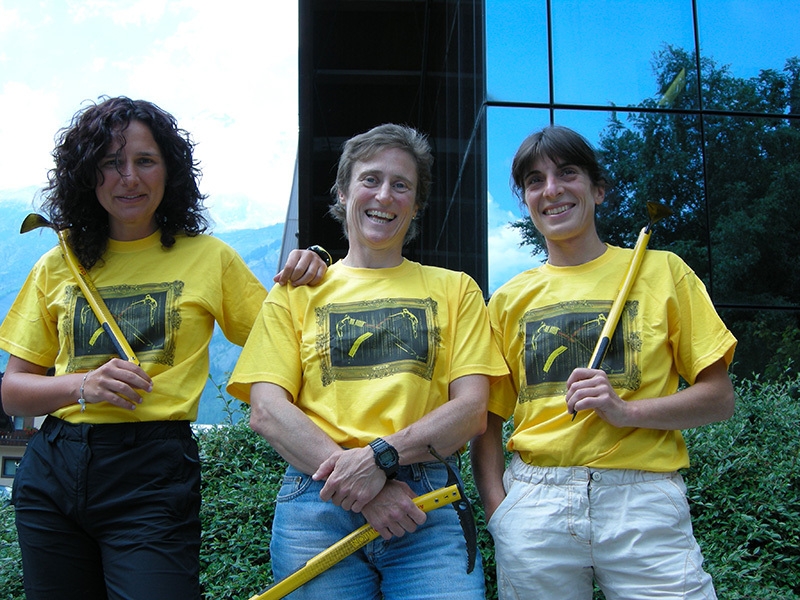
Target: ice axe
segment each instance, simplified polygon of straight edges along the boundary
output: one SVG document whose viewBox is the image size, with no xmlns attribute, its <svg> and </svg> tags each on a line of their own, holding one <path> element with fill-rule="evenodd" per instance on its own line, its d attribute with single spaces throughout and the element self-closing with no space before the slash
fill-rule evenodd
<svg viewBox="0 0 800 600">
<path fill-rule="evenodd" d="M 120 357 L 139 366 L 140 363 L 84 267 L 80 263 L 68 243 L 67 238 L 68 232 L 58 229 L 44 217 L 36 213 L 31 213 L 24 219 L 20 229 L 21 234 L 43 227 L 53 229 L 57 234 L 62 254 L 67 265 L 77 282 L 81 291 L 86 299 L 104 331 L 108 334 Z"/>
<path fill-rule="evenodd" d="M 261 594 L 253 596 L 249 600 L 278 600 L 304 584 L 378 537 L 378 533 L 370 524 L 365 524 L 307 561 L 303 566 Z M 474 569 L 477 551 L 477 535 L 471 506 L 452 467 L 429 444 L 428 451 L 446 467 L 448 475 L 445 486 L 417 497 L 413 501 L 422 511 L 426 512 L 448 505 L 454 505 L 463 531 L 467 548 L 467 573 L 471 573 Z"/>
<path fill-rule="evenodd" d="M 672 214 L 672 210 L 662 203 L 647 201 L 647 207 L 649 218 L 649 222 L 641 231 L 634 248 L 631 260 L 624 278 L 616 296 L 589 363 L 589 369 L 599 369 L 604 359 L 628 296 L 636 277 L 651 235 L 653 225 L 658 221 Z M 572 420 L 574 421 L 577 411 L 572 414 Z"/>
<path fill-rule="evenodd" d="M 304 566 L 277 583 L 260 595 L 253 596 L 249 600 L 277 600 L 282 598 L 378 537 L 378 533 L 370 524 L 365 524 L 307 561 Z M 451 485 L 414 498 L 414 503 L 425 512 L 456 502 L 462 498 L 458 485 Z"/>
</svg>

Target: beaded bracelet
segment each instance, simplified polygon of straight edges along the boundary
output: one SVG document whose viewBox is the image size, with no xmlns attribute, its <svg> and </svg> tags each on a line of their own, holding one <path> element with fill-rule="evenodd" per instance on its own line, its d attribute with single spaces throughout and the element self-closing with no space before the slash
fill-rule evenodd
<svg viewBox="0 0 800 600">
<path fill-rule="evenodd" d="M 81 412 L 85 412 L 87 400 L 84 397 L 84 388 L 88 375 L 93 371 L 91 370 L 85 373 L 83 377 L 82 383 L 80 387 L 80 396 L 78 402 L 81 407 Z"/>
</svg>

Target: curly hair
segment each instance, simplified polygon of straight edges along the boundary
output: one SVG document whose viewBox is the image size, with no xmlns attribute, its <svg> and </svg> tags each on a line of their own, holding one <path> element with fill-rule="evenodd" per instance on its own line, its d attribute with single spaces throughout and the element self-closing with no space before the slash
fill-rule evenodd
<svg viewBox="0 0 800 600">
<path fill-rule="evenodd" d="M 336 182 L 330 190 L 333 200 L 328 213 L 342 225 L 347 236 L 346 211 L 338 197 L 340 191 L 345 196 L 348 192 L 354 164 L 359 161 L 368 160 L 380 151 L 387 149 L 399 149 L 408 152 L 413 158 L 417 167 L 417 191 L 415 200 L 417 212 L 408 229 L 404 240 L 406 244 L 418 234 L 418 220 L 427 205 L 431 187 L 433 158 L 430 145 L 426 136 L 415 129 L 408 126 L 393 124 L 384 124 L 375 127 L 364 133 L 356 135 L 345 142 L 338 166 Z"/>
<path fill-rule="evenodd" d="M 95 189 L 102 176 L 97 165 L 114 140 L 125 146 L 124 131 L 132 121 L 139 121 L 149 128 L 165 160 L 167 177 L 164 196 L 155 214 L 164 248 L 174 246 L 176 234 L 198 235 L 208 228 L 203 201 L 206 196 L 200 193 L 198 185 L 202 173 L 193 157 L 194 144 L 187 131 L 179 128 L 174 117 L 154 104 L 143 100 L 132 100 L 126 97 L 102 97 L 99 102 L 82 108 L 73 117 L 69 126 L 59 131 L 56 146 L 52 154 L 56 165 L 48 174 L 48 184 L 43 191 L 45 200 L 41 206 L 57 229 L 70 229 L 70 245 L 85 268 L 89 269 L 100 260 L 108 245 L 109 231 L 108 213 L 103 209 L 96 196 Z"/>
</svg>

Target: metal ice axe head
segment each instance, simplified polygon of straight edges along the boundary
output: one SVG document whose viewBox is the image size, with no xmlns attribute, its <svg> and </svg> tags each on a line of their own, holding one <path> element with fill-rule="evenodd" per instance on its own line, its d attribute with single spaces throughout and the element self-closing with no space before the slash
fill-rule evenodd
<svg viewBox="0 0 800 600">
<path fill-rule="evenodd" d="M 20 233 L 23 234 L 38 228 L 44 227 L 52 229 L 56 232 L 64 260 L 101 326 L 110 338 L 117 352 L 123 359 L 136 364 L 140 364 L 132 349 L 98 291 L 88 273 L 78 260 L 68 243 L 66 231 L 59 229 L 44 217 L 34 212 L 25 217 L 20 228 Z"/>
<path fill-rule="evenodd" d="M 664 218 L 672 215 L 673 211 L 666 205 L 658 202 L 648 201 L 647 204 L 647 208 L 649 217 L 649 221 L 646 230 L 649 233 L 656 222 Z"/>
<path fill-rule="evenodd" d="M 57 231 L 56 227 L 44 217 L 36 213 L 30 213 L 24 219 L 20 228 L 20 233 L 23 234 L 38 228 L 45 227 L 50 228 Z"/>
<path fill-rule="evenodd" d="M 454 471 L 441 455 L 429 444 L 428 450 L 438 461 L 445 465 L 448 475 L 446 486 L 456 485 L 459 490 L 461 498 L 452 504 L 457 513 L 464 537 L 466 542 L 468 563 L 467 564 L 467 573 L 471 573 L 474 569 L 477 551 L 477 530 L 471 505 L 460 484 Z"/>
</svg>

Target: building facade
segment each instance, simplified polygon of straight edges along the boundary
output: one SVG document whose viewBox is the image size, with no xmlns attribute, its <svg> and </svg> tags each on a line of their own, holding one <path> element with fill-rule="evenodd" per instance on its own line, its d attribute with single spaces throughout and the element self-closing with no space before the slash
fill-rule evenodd
<svg viewBox="0 0 800 600">
<path fill-rule="evenodd" d="M 800 0 L 617 0 L 300 0 L 298 203 L 297 240 L 300 248 L 319 242 L 339 258 L 347 249 L 339 225 L 326 215 L 341 144 L 349 137 L 386 121 L 410 124 L 429 134 L 436 158 L 433 193 L 420 236 L 407 250 L 410 259 L 469 272 L 489 296 L 503 281 L 543 260 L 508 224 L 526 218 L 509 187 L 510 159 L 527 133 L 552 122 L 579 130 L 600 150 L 609 169 L 611 185 L 600 213 L 607 242 L 632 246 L 647 217 L 645 204 L 650 199 L 668 204 L 675 214 L 657 229 L 650 246 L 673 250 L 685 258 L 706 284 L 716 305 L 740 341 L 736 367 L 744 374 L 764 372 L 773 375 L 800 359 L 800 270 L 795 268 L 800 226 L 792 191 L 800 186 Z"/>
<path fill-rule="evenodd" d="M 411 125 L 428 134 L 435 158 L 431 201 L 421 221 L 420 236 L 409 245 L 406 255 L 413 260 L 468 272 L 479 281 L 486 281 L 486 137 L 484 111 L 484 86 L 483 2 L 356 1 L 301 0 L 299 47 L 298 237 L 300 248 L 319 243 L 340 259 L 348 248 L 339 224 L 327 215 L 341 146 L 350 137 L 386 122 Z"/>
</svg>

